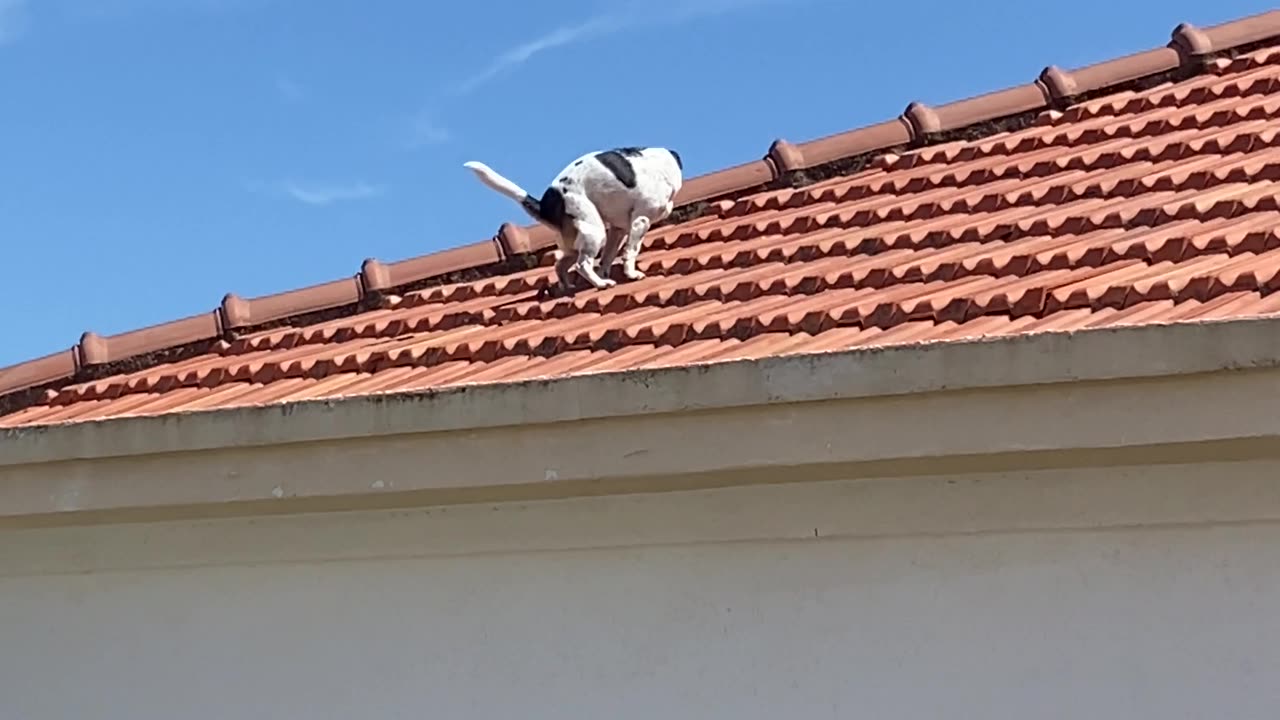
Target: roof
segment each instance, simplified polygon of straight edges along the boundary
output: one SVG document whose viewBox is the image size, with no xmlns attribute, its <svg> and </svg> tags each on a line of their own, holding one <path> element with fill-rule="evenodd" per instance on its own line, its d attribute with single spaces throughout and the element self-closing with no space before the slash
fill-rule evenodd
<svg viewBox="0 0 1280 720">
<path fill-rule="evenodd" d="M 539 292 L 551 282 L 549 230 L 506 224 L 489 240 L 395 263 L 366 260 L 357 275 L 260 299 L 229 295 L 212 312 L 114 336 L 85 333 L 74 348 L 0 370 L 0 427 L 61 423 L 580 374 L 1126 324 L 1177 323 L 1280 314 L 1280 154 L 1280 10 L 1208 28 L 1179 25 L 1166 46 L 1071 71 L 1050 66 L 1032 83 L 936 107 L 913 102 L 897 119 L 804 143 L 775 140 L 764 158 L 687 181 L 672 219 L 649 233 L 639 261 L 648 278 L 552 300 Z"/>
</svg>

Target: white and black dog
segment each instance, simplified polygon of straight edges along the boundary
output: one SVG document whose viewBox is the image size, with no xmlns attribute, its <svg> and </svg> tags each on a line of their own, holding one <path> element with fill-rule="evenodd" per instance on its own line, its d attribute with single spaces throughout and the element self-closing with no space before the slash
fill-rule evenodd
<svg viewBox="0 0 1280 720">
<path fill-rule="evenodd" d="M 559 251 L 554 270 L 564 291 L 570 291 L 569 270 L 574 269 L 596 288 L 607 288 L 617 283 L 608 276 L 619 247 L 623 245 L 623 275 L 630 280 L 641 280 L 645 275 L 635 267 L 641 241 L 651 226 L 666 218 L 673 210 L 673 201 L 683 182 L 683 166 L 679 154 L 671 149 L 627 147 L 589 153 L 578 158 L 563 169 L 548 186 L 539 199 L 482 163 L 473 161 L 464 164 L 487 186 L 516 201 L 532 218 L 557 230 Z M 595 269 L 598 257 L 603 277 Z"/>
</svg>

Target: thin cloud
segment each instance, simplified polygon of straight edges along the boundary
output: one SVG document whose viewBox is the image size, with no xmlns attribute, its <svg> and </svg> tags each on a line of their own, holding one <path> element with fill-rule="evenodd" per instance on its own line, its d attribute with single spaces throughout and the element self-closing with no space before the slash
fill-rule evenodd
<svg viewBox="0 0 1280 720">
<path fill-rule="evenodd" d="M 27 0 L 0 0 L 0 47 L 17 41 L 26 32 L 28 24 Z"/>
<path fill-rule="evenodd" d="M 288 76 L 283 74 L 278 74 L 275 78 L 275 86 L 277 91 L 282 99 L 287 102 L 297 102 L 303 99 L 305 92 L 301 85 Z"/>
<path fill-rule="evenodd" d="M 383 187 L 362 182 L 347 184 L 327 185 L 323 184 L 315 185 L 309 185 L 290 181 L 285 183 L 284 190 L 297 201 L 314 206 L 325 206 L 338 202 L 365 199 L 376 197 L 384 193 Z"/>
<path fill-rule="evenodd" d="M 62 19 L 76 21 L 95 21 L 123 17 L 139 12 L 218 13 L 259 9 L 280 0 L 41 0 L 42 10 L 50 11 Z M 28 32 L 31 23 L 31 0 L 0 0 L 0 46 L 13 43 Z"/>
<path fill-rule="evenodd" d="M 687 0 L 676 7 L 653 13 L 654 4 L 645 3 L 635 4 L 625 9 L 593 18 L 579 24 L 564 26 L 519 45 L 499 55 L 489 65 L 460 82 L 454 91 L 459 95 L 472 92 L 501 74 L 514 70 L 539 54 L 557 48 L 602 37 L 616 32 L 652 26 L 679 24 L 702 18 L 721 15 L 784 2 L 789 0 Z M 640 38 L 637 42 L 645 42 L 647 38 Z"/>
<path fill-rule="evenodd" d="M 276 0 L 58 0 L 54 3 L 60 6 L 63 13 L 70 17 L 83 20 L 102 20 L 122 17 L 141 12 L 176 12 L 219 13 L 262 8 Z"/>
<path fill-rule="evenodd" d="M 288 180 L 271 184 L 256 182 L 247 183 L 246 188 L 251 192 L 262 194 L 280 194 L 307 205 L 320 207 L 342 202 L 369 199 L 383 195 L 387 189 L 383 186 L 360 181 L 345 183 L 324 183 Z"/>
<path fill-rule="evenodd" d="M 515 47 L 494 59 L 487 67 L 463 81 L 458 87 L 458 92 L 463 94 L 471 92 L 501 73 L 521 65 L 541 52 L 607 33 L 619 28 L 620 18 L 606 16 L 593 19 L 578 25 L 563 27 Z"/>
<path fill-rule="evenodd" d="M 431 113 L 424 111 L 412 119 L 408 132 L 407 145 L 409 149 L 414 150 L 429 146 L 443 144 L 451 139 L 452 135 L 447 128 L 437 122 Z"/>
</svg>

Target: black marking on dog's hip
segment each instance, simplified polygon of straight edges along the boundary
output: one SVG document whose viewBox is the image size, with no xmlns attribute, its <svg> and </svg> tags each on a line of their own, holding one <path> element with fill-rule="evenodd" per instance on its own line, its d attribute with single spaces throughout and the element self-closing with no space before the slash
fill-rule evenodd
<svg viewBox="0 0 1280 720">
<path fill-rule="evenodd" d="M 596 157 L 599 162 L 614 175 L 623 186 L 629 189 L 635 188 L 637 179 L 635 170 L 630 160 L 621 150 L 609 150 L 597 154 Z"/>
<path fill-rule="evenodd" d="M 683 171 L 683 166 L 681 157 L 677 151 L 673 150 L 668 150 L 674 159 L 678 167 Z"/>
<path fill-rule="evenodd" d="M 545 190 L 540 200 L 536 202 L 536 214 L 546 222 L 558 228 L 564 228 L 569 220 L 571 219 L 567 211 L 564 195 L 559 188 L 552 186 Z M 533 203 L 533 198 L 529 197 L 526 202 Z"/>
</svg>

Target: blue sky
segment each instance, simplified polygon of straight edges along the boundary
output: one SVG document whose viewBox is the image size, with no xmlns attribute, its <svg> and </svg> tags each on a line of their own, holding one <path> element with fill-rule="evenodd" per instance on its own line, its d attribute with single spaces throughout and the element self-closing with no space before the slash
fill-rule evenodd
<svg viewBox="0 0 1280 720">
<path fill-rule="evenodd" d="M 690 176 L 759 158 L 775 136 L 800 141 L 891 118 L 913 99 L 938 104 L 1033 79 L 1044 65 L 1078 66 L 1162 44 L 1178 21 L 1207 25 L 1270 9 L 1269 3 L 1238 0 L 1092 0 L 862 3 L 849 0 L 690 0 L 666 4 L 616 0 L 535 3 L 504 0 L 433 4 L 423 0 L 0 0 L 0 249 L 9 300 L 0 305 L 0 367 L 71 346 L 85 329 L 112 334 L 213 309 L 227 291 L 252 297 L 352 275 L 366 256 L 393 261 L 486 238 L 505 220 L 526 221 L 514 205 L 480 185 L 460 163 L 480 159 L 533 190 L 580 152 L 615 145 L 669 145 L 680 149 Z"/>
</svg>

